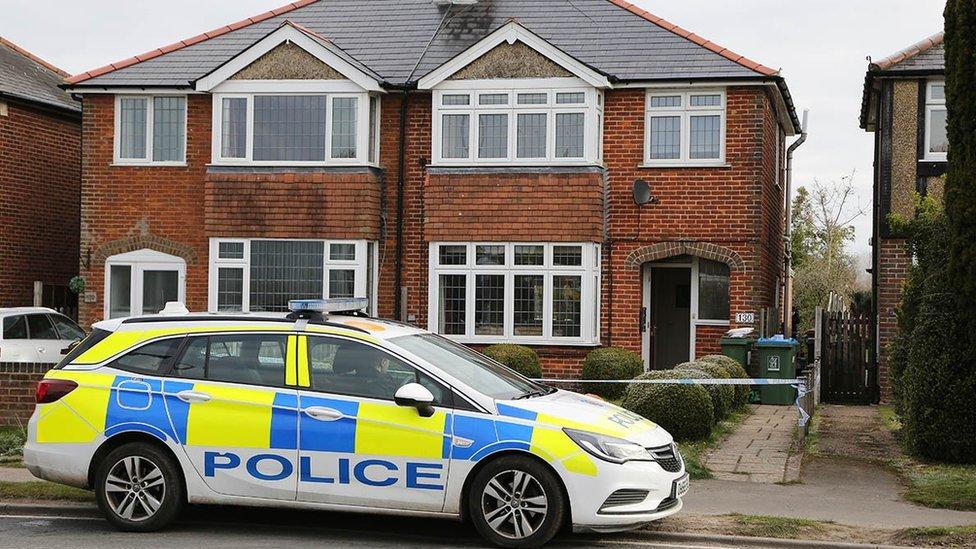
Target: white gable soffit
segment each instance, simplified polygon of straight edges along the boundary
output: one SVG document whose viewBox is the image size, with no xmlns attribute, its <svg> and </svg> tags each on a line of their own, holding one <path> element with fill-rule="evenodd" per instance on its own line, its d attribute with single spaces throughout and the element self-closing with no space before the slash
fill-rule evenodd
<svg viewBox="0 0 976 549">
<path fill-rule="evenodd" d="M 282 43 L 290 42 L 300 47 L 350 80 L 363 89 L 372 92 L 384 92 L 383 88 L 377 80 L 326 48 L 309 36 L 290 25 L 285 24 L 212 72 L 196 81 L 194 88 L 198 91 L 208 92 L 240 71 Z"/>
<path fill-rule="evenodd" d="M 513 44 L 517 41 L 525 44 L 595 88 L 608 88 L 612 87 L 607 77 L 595 71 L 533 33 L 515 21 L 511 21 L 420 79 L 418 83 L 418 89 L 432 89 L 503 42 Z"/>
</svg>

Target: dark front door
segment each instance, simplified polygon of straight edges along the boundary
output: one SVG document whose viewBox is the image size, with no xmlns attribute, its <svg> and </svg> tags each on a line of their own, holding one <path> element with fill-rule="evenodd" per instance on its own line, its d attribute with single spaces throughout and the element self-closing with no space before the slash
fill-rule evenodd
<svg viewBox="0 0 976 549">
<path fill-rule="evenodd" d="M 652 268 L 651 279 L 651 343 L 654 369 L 669 369 L 678 364 L 689 360 L 690 343 L 691 269 L 683 267 L 670 267 L 668 268 Z"/>
</svg>

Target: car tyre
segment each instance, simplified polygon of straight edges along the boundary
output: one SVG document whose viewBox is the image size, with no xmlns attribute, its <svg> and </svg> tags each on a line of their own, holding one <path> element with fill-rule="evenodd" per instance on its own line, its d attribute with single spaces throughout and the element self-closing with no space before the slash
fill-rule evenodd
<svg viewBox="0 0 976 549">
<path fill-rule="evenodd" d="M 467 509 L 469 518 L 482 537 L 497 546 L 518 549 L 539 547 L 550 541 L 558 532 L 562 526 L 568 510 L 563 489 L 555 474 L 548 467 L 531 457 L 510 455 L 493 460 L 480 470 L 473 479 L 467 495 Z"/>
<path fill-rule="evenodd" d="M 108 521 L 118 530 L 132 532 L 152 532 L 165 527 L 177 517 L 185 503 L 185 489 L 177 464 L 171 456 L 152 444 L 137 442 L 123 445 L 112 451 L 99 463 L 96 473 L 94 486 L 97 503 Z"/>
</svg>

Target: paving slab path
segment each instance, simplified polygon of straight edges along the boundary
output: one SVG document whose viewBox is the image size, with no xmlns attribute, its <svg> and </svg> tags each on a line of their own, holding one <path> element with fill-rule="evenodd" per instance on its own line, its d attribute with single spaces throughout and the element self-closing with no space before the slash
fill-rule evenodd
<svg viewBox="0 0 976 549">
<path fill-rule="evenodd" d="M 752 405 L 752 413 L 727 437 L 718 446 L 704 457 L 703 463 L 713 474 L 716 479 L 731 481 L 742 481 L 764 483 L 784 482 L 794 437 L 794 428 L 796 424 L 796 408 L 791 406 Z"/>
<path fill-rule="evenodd" d="M 18 467 L 0 467 L 0 482 L 30 482 L 39 480 L 30 473 L 26 468 Z"/>
</svg>

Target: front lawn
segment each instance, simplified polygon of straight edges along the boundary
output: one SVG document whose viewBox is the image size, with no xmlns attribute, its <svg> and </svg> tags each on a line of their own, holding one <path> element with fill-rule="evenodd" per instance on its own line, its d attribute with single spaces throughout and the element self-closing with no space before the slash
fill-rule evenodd
<svg viewBox="0 0 976 549">
<path fill-rule="evenodd" d="M 26 434 L 25 430 L 19 427 L 0 427 L 0 457 L 11 456 L 18 456 L 22 454 L 23 445 L 26 441 Z"/>
<path fill-rule="evenodd" d="M 86 502 L 94 501 L 94 494 L 88 491 L 44 481 L 16 482 L 0 482 L 0 500 L 36 500 L 59 501 Z"/>
</svg>

